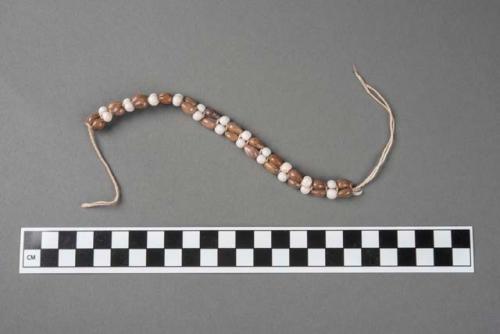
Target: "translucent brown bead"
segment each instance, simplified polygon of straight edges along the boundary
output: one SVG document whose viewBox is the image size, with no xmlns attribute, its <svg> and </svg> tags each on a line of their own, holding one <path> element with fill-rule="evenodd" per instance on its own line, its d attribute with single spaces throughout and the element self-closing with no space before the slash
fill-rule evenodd
<svg viewBox="0 0 500 334">
<path fill-rule="evenodd" d="M 185 100 L 181 105 L 181 110 L 185 113 L 191 115 L 196 112 L 197 108 L 195 103 L 191 102 L 192 101 Z"/>
<path fill-rule="evenodd" d="M 144 95 L 139 94 L 134 96 L 133 96 L 131 100 L 132 103 L 136 109 L 144 109 L 148 107 L 147 97 Z"/>
<path fill-rule="evenodd" d="M 271 154 L 268 158 L 268 162 L 272 164 L 278 168 L 282 165 L 283 161 L 283 159 L 279 156 L 275 154 Z"/>
<path fill-rule="evenodd" d="M 248 145 L 245 145 L 243 149 L 244 149 L 245 154 L 249 157 L 255 160 L 259 154 L 259 151 L 255 148 L 254 147 L 247 144 Z M 238 137 L 237 134 L 236 137 Z"/>
<path fill-rule="evenodd" d="M 99 114 L 96 112 L 92 113 L 91 113 L 87 119 L 87 123 L 91 125 L 92 125 L 92 124 L 96 119 L 100 118 Z"/>
<path fill-rule="evenodd" d="M 353 193 L 352 189 L 348 188 L 343 188 L 345 189 L 340 189 L 337 194 L 338 198 L 348 198 L 352 196 L 353 194 Z"/>
<path fill-rule="evenodd" d="M 232 132 L 226 131 L 225 133 L 225 137 L 232 142 L 236 142 L 239 136 L 238 135 L 238 134 Z"/>
<path fill-rule="evenodd" d="M 340 198 L 348 198 L 352 196 L 353 194 L 353 184 L 351 181 L 344 179 L 338 179 L 337 182 L 338 191 L 337 196 Z"/>
<path fill-rule="evenodd" d="M 199 104 L 198 103 L 197 101 L 192 98 L 188 96 L 186 96 L 185 98 L 184 96 L 184 101 L 187 102 L 191 103 L 195 105 Z"/>
<path fill-rule="evenodd" d="M 288 173 L 288 176 L 289 180 L 293 180 L 295 182 L 299 183 L 299 186 L 302 181 L 303 177 L 301 173 L 295 169 L 291 169 Z"/>
<path fill-rule="evenodd" d="M 209 117 L 205 117 L 200 121 L 201 125 L 208 129 L 212 130 L 216 127 L 217 123 L 216 119 L 211 118 Z"/>
<path fill-rule="evenodd" d="M 312 187 L 313 189 L 322 190 L 326 190 L 327 185 L 325 180 L 315 179 L 313 181 Z"/>
<path fill-rule="evenodd" d="M 205 116 L 208 117 L 215 119 L 217 119 L 221 117 L 221 114 L 214 110 L 215 109 L 210 108 L 206 108 L 205 112 Z"/>
<path fill-rule="evenodd" d="M 249 139 L 248 143 L 259 150 L 265 147 L 263 143 L 260 139 L 256 137 L 253 137 Z"/>
<path fill-rule="evenodd" d="M 120 101 L 114 101 L 110 103 L 109 102 L 107 109 L 108 107 L 108 111 L 117 116 L 121 116 L 125 114 L 125 111 Z"/>
<path fill-rule="evenodd" d="M 164 105 L 170 105 L 172 102 L 172 94 L 165 92 L 158 94 L 158 96 L 159 102 Z"/>
<path fill-rule="evenodd" d="M 310 195 L 317 197 L 325 197 L 326 195 L 326 189 L 312 189 L 310 193 Z"/>
<path fill-rule="evenodd" d="M 264 163 L 263 167 L 269 172 L 273 174 L 273 175 L 277 175 L 279 171 L 279 167 L 278 167 L 274 165 L 268 161 L 269 162 Z"/>
<path fill-rule="evenodd" d="M 351 181 L 346 179 L 339 179 L 336 181 L 338 189 L 351 188 L 352 188 L 352 184 L 353 185 Z"/>
<path fill-rule="evenodd" d="M 299 189 L 301 185 L 301 183 L 296 181 L 297 180 L 291 179 L 289 178 L 287 182 L 288 185 L 294 188 Z"/>
<path fill-rule="evenodd" d="M 93 121 L 91 124 L 92 129 L 95 130 L 101 130 L 105 128 L 106 124 L 107 123 L 103 120 L 99 118 L 94 120 Z"/>
<path fill-rule="evenodd" d="M 233 122 L 229 122 L 227 126 L 227 130 L 233 133 L 238 135 L 242 133 L 243 131 L 243 130 L 237 123 Z"/>
</svg>

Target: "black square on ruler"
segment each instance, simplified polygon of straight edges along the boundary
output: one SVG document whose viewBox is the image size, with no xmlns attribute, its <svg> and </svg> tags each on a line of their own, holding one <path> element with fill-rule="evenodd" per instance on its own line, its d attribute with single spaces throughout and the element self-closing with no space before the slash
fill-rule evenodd
<svg viewBox="0 0 500 334">
<path fill-rule="evenodd" d="M 129 253 L 128 249 L 112 249 L 111 252 L 111 266 L 114 267 L 121 267 L 128 266 L 129 260 Z"/>
<path fill-rule="evenodd" d="M 200 248 L 206 248 L 213 249 L 218 247 L 218 232 L 209 230 L 210 231 L 200 231 Z"/>
<path fill-rule="evenodd" d="M 164 237 L 165 243 L 165 248 L 182 248 L 182 231 L 165 231 L 165 239 Z"/>
<path fill-rule="evenodd" d="M 289 258 L 290 266 L 307 266 L 308 264 L 308 251 L 307 249 L 297 248 L 295 248 L 290 250 Z"/>
<path fill-rule="evenodd" d="M 75 266 L 78 267 L 92 267 L 93 265 L 93 249 L 76 249 L 75 256 Z"/>
<path fill-rule="evenodd" d="M 111 248 L 111 231 L 95 231 L 94 234 L 94 248 L 97 249 L 106 249 Z"/>
<path fill-rule="evenodd" d="M 343 232 L 343 244 L 344 248 L 361 248 L 361 231 L 357 230 L 347 230 Z"/>
<path fill-rule="evenodd" d="M 272 242 L 271 246 L 273 247 L 271 248 L 289 248 L 290 246 L 290 238 L 289 231 L 279 230 L 273 230 L 271 233 Z"/>
<path fill-rule="evenodd" d="M 272 264 L 272 250 L 270 249 L 254 249 L 254 266 L 271 266 Z"/>
<path fill-rule="evenodd" d="M 235 266 L 236 264 L 236 249 L 218 249 L 218 266 L 223 266 L 221 267 L 228 266 Z"/>
<path fill-rule="evenodd" d="M 344 264 L 344 254 L 343 249 L 339 248 L 330 248 L 325 250 L 325 265 L 328 266 L 343 266 Z"/>
<path fill-rule="evenodd" d="M 253 248 L 254 246 L 254 233 L 253 231 L 239 230 L 241 231 L 236 231 L 236 248 Z"/>
<path fill-rule="evenodd" d="M 76 231 L 60 231 L 58 235 L 58 248 L 61 249 L 75 249 L 76 247 Z"/>
<path fill-rule="evenodd" d="M 164 249 L 147 249 L 146 252 L 146 266 L 151 267 L 153 267 L 164 266 L 165 262 L 164 258 L 165 254 L 165 253 Z"/>
<path fill-rule="evenodd" d="M 470 234 L 469 230 L 452 230 L 452 247 L 455 248 L 470 248 Z"/>
<path fill-rule="evenodd" d="M 39 231 L 25 231 L 24 236 L 24 249 L 40 249 L 41 247 L 41 232 Z"/>
<path fill-rule="evenodd" d="M 416 250 L 413 248 L 400 248 L 399 247 L 397 257 L 398 255 L 398 266 L 416 266 Z"/>
<path fill-rule="evenodd" d="M 362 254 L 362 266 L 379 266 L 380 264 L 380 252 L 379 248 L 364 248 L 361 250 Z"/>
<path fill-rule="evenodd" d="M 200 250 L 198 249 L 183 249 L 182 252 L 182 265 L 186 267 L 193 266 L 200 266 Z"/>
<path fill-rule="evenodd" d="M 431 230 L 416 230 L 415 233 L 415 244 L 416 248 L 433 248 L 434 244 L 433 231 Z"/>
<path fill-rule="evenodd" d="M 434 265 L 437 266 L 452 266 L 452 252 L 451 248 L 435 248 L 434 251 Z"/>
<path fill-rule="evenodd" d="M 130 231 L 129 234 L 129 248 L 134 249 L 143 249 L 147 248 L 147 231 Z"/>
<path fill-rule="evenodd" d="M 382 230 L 380 231 L 379 232 L 379 244 L 380 248 L 397 248 L 397 231 L 395 230 Z"/>
<path fill-rule="evenodd" d="M 307 244 L 308 248 L 325 248 L 325 231 L 319 230 L 309 230 L 307 233 Z"/>
<path fill-rule="evenodd" d="M 58 250 L 56 249 L 42 249 L 41 252 L 41 257 L 40 266 L 43 267 L 57 267 L 58 265 Z"/>
</svg>

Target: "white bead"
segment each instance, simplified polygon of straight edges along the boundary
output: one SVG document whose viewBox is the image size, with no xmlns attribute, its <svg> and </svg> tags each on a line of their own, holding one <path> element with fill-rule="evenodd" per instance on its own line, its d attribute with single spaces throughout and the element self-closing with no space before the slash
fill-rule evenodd
<svg viewBox="0 0 500 334">
<path fill-rule="evenodd" d="M 333 189 L 337 189 L 337 185 L 335 181 L 333 180 L 328 180 L 327 183 L 327 188 Z"/>
<path fill-rule="evenodd" d="M 224 126 L 225 126 L 230 122 L 230 118 L 229 117 L 224 115 L 225 116 L 221 116 L 218 120 L 218 123 Z"/>
<path fill-rule="evenodd" d="M 159 103 L 158 95 L 155 93 L 153 93 L 149 95 L 147 100 L 150 105 L 153 106 L 157 106 Z"/>
<path fill-rule="evenodd" d="M 284 162 L 280 167 L 280 171 L 284 173 L 288 173 L 292 168 L 292 165 L 288 162 Z"/>
<path fill-rule="evenodd" d="M 237 139 L 236 143 L 235 143 L 238 148 L 242 148 L 246 145 L 246 141 L 241 138 L 240 138 L 238 139 Z"/>
<path fill-rule="evenodd" d="M 122 103 L 123 108 L 128 112 L 132 112 L 136 109 L 129 98 L 125 98 Z"/>
<path fill-rule="evenodd" d="M 309 187 L 308 188 L 312 186 L 313 181 L 311 177 L 309 176 L 304 176 L 302 180 L 301 185 L 305 187 Z"/>
<path fill-rule="evenodd" d="M 326 194 L 327 198 L 332 199 L 332 200 L 336 198 L 337 196 L 337 190 L 332 188 L 328 189 Z"/>
<path fill-rule="evenodd" d="M 265 148 L 262 148 L 260 152 L 263 156 L 268 157 L 270 154 L 271 156 L 271 150 L 267 147 L 263 147 Z"/>
<path fill-rule="evenodd" d="M 202 104 L 198 104 L 197 107 L 197 108 L 200 112 L 204 112 L 206 110 L 206 106 Z"/>
<path fill-rule="evenodd" d="M 311 189 L 310 187 L 301 186 L 300 191 L 302 194 L 306 195 L 310 193 Z"/>
<path fill-rule="evenodd" d="M 288 179 L 288 175 L 284 172 L 279 172 L 277 176 L 278 180 L 281 182 L 286 182 Z"/>
<path fill-rule="evenodd" d="M 242 132 L 239 137 L 244 140 L 247 141 L 252 137 L 252 133 L 250 131 L 246 130 Z"/>
<path fill-rule="evenodd" d="M 226 127 L 220 124 L 217 124 L 214 130 L 215 133 L 219 135 L 223 135 L 224 134 L 226 129 L 224 128 Z"/>
<path fill-rule="evenodd" d="M 256 162 L 259 164 L 264 164 L 267 160 L 267 158 L 261 154 L 259 154 L 256 159 Z"/>
<path fill-rule="evenodd" d="M 174 95 L 172 99 L 172 104 L 177 107 L 179 107 L 182 103 L 184 98 L 185 97 L 181 94 L 178 93 Z"/>
<path fill-rule="evenodd" d="M 100 108 L 99 106 L 98 112 L 99 116 L 103 117 L 101 116 L 106 112 L 108 112 L 107 108 L 105 106 L 101 106 Z"/>
<path fill-rule="evenodd" d="M 199 121 L 204 118 L 204 116 L 203 112 L 199 111 L 196 111 L 192 116 L 193 120 L 198 121 Z"/>
<path fill-rule="evenodd" d="M 106 122 L 110 122 L 112 119 L 113 118 L 113 114 L 111 112 L 105 111 L 100 115 L 100 116 L 102 120 L 104 120 Z"/>
</svg>

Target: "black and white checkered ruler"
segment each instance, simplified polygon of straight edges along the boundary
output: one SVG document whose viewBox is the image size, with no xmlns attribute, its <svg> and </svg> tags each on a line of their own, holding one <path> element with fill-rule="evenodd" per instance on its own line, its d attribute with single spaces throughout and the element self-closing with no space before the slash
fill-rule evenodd
<svg viewBox="0 0 500 334">
<path fill-rule="evenodd" d="M 351 272 L 474 272 L 472 227 L 450 227 L 385 227 L 341 228 L 337 227 L 305 228 L 290 227 L 228 228 L 31 228 L 25 228 L 21 230 L 20 273 L 167 273 L 292 273 L 303 272 L 318 273 Z"/>
</svg>

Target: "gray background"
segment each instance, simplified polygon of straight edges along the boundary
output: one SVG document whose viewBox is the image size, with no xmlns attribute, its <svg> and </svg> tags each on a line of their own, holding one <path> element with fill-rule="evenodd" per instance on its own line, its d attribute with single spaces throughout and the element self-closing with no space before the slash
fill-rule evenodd
<svg viewBox="0 0 500 334">
<path fill-rule="evenodd" d="M 0 6 L 0 309 L 0 333 L 498 333 L 500 304 L 498 171 L 500 130 L 499 1 L 140 1 L 1 1 Z M 158 274 L 114 275 L 18 275 L 19 228 L 23 226 L 316 226 L 445 225 L 474 225 L 476 248 L 476 274 L 398 274 L 179 275 Z M 382 174 L 359 200 L 333 202 L 308 198 L 280 184 L 230 144 L 171 109 L 135 114 L 97 137 L 124 188 L 123 202 L 116 208 L 85 210 L 78 208 L 81 201 L 111 198 L 111 187 L 90 146 L 82 120 L 102 104 L 140 91 L 179 90 L 219 109 L 251 129 L 285 157 L 313 175 L 360 179 L 368 172 L 386 138 L 386 117 L 364 93 L 350 71 L 352 62 L 389 98 L 397 115 L 398 143 Z"/>
</svg>

